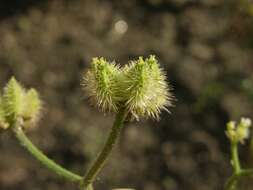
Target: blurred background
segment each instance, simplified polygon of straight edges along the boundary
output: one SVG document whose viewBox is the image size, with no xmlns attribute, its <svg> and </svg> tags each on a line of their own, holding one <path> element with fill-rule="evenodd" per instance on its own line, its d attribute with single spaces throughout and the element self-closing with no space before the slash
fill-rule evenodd
<svg viewBox="0 0 253 190">
<path fill-rule="evenodd" d="M 38 127 L 27 132 L 33 142 L 52 158 L 58 162 L 78 173 L 83 174 L 96 154 L 103 144 L 113 120 L 113 115 L 105 115 L 89 105 L 80 85 L 82 75 L 89 66 L 92 57 L 103 56 L 120 64 L 125 64 L 131 59 L 135 59 L 142 55 L 155 54 L 165 69 L 176 100 L 170 114 L 163 113 L 159 122 L 153 120 L 130 123 L 125 127 L 119 144 L 95 184 L 96 190 L 109 190 L 113 188 L 134 188 L 138 190 L 221 190 L 226 179 L 231 173 L 229 154 L 229 144 L 224 132 L 226 122 L 231 119 L 237 120 L 242 116 L 253 117 L 253 53 L 253 2 L 249 0 L 128 0 L 124 1 L 76 0 L 18 0 L 8 1 L 2 0 L 0 4 L 0 83 L 1 89 L 13 74 L 25 87 L 34 87 L 39 90 L 44 101 L 44 114 Z M 77 189 L 76 186 L 58 178 L 45 169 L 17 144 L 13 136 L 8 133 L 1 133 L 0 138 L 0 189 L 9 190 L 44 190 Z M 253 143 L 247 142 L 240 150 L 243 166 L 253 166 Z M 249 180 L 245 182 L 248 189 L 252 189 Z"/>
</svg>

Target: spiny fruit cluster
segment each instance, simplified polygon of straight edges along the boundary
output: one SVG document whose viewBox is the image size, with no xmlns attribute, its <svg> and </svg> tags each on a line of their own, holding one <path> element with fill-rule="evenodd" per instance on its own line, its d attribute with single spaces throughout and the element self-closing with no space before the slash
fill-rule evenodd
<svg viewBox="0 0 253 190">
<path fill-rule="evenodd" d="M 4 92 L 2 96 L 0 96 L 0 128 L 5 129 L 6 129 L 13 126 L 18 120 L 22 120 L 23 126 L 25 128 L 32 126 L 37 122 L 39 118 L 42 105 L 41 101 L 37 92 L 35 89 L 31 89 L 27 90 L 22 87 L 15 79 L 13 76 L 9 81 L 4 89 Z"/>
<path fill-rule="evenodd" d="M 116 112 L 123 107 L 127 109 L 133 118 L 138 119 L 141 117 L 149 117 L 158 118 L 161 110 L 167 110 L 167 107 L 171 105 L 171 101 L 172 97 L 167 83 L 164 71 L 161 69 L 154 55 L 144 60 L 141 56 L 138 60 L 132 61 L 127 65 L 121 68 L 114 63 L 115 62 L 109 63 L 103 58 L 93 58 L 91 67 L 84 76 L 84 89 L 90 98 L 92 103 L 96 105 L 104 111 L 112 111 Z"/>
</svg>

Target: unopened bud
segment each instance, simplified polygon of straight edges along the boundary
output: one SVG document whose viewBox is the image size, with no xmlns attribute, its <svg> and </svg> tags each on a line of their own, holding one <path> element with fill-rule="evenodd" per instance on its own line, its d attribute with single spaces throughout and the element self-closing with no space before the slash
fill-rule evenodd
<svg viewBox="0 0 253 190">
<path fill-rule="evenodd" d="M 235 143 L 239 142 L 243 144 L 245 140 L 249 138 L 250 134 L 250 129 L 249 129 L 251 126 L 251 120 L 248 118 L 241 118 L 241 119 L 240 123 L 236 125 L 236 122 L 232 121 L 231 121 L 227 123 L 227 127 L 226 134 L 230 141 Z"/>
</svg>

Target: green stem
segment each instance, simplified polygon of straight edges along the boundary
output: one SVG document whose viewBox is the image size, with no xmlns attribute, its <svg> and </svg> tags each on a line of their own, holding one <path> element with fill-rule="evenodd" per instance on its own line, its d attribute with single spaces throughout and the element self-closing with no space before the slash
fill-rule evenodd
<svg viewBox="0 0 253 190">
<path fill-rule="evenodd" d="M 127 110 L 125 109 L 120 109 L 115 118 L 115 120 L 110 133 L 104 146 L 102 150 L 98 155 L 95 161 L 90 168 L 84 178 L 84 187 L 90 190 L 86 187 L 90 187 L 94 181 L 96 177 L 100 171 L 103 167 L 114 146 L 115 145 L 120 134 L 121 130 L 123 126 L 124 121 L 127 114 Z"/>
<path fill-rule="evenodd" d="M 249 176 L 253 177 L 253 169 L 243 169 L 237 174 L 235 174 L 230 177 L 226 184 L 225 189 L 225 190 L 229 190 L 233 189 L 235 183 L 242 177 L 251 177 Z"/>
<path fill-rule="evenodd" d="M 21 127 L 22 126 L 17 125 L 13 127 L 16 136 L 19 141 L 31 154 L 33 156 L 39 161 L 46 167 L 50 170 L 54 172 L 65 179 L 73 182 L 82 183 L 83 177 L 80 176 L 64 168 L 56 163 L 52 160 L 50 159 L 37 148 L 28 138 L 23 131 Z"/>
<path fill-rule="evenodd" d="M 246 177 L 253 176 L 253 169 L 244 169 L 240 172 L 239 176 L 242 177 Z"/>
<path fill-rule="evenodd" d="M 91 184 L 89 184 L 86 189 L 87 190 L 93 190 L 93 185 Z"/>
<path fill-rule="evenodd" d="M 225 186 L 225 190 L 232 190 L 236 189 L 238 180 L 241 176 L 244 171 L 241 169 L 239 157 L 238 152 L 238 142 L 231 142 L 231 155 L 232 159 L 231 162 L 233 169 L 233 174 L 228 180 Z"/>
<path fill-rule="evenodd" d="M 238 174 L 239 173 L 241 169 L 240 162 L 238 154 L 238 147 L 236 142 L 232 142 L 231 145 L 232 162 L 232 166 L 234 171 L 234 174 Z"/>
</svg>

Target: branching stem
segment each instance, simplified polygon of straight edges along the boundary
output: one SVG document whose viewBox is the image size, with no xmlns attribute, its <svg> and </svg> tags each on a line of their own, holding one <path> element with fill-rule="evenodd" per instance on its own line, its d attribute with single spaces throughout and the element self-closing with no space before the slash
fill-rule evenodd
<svg viewBox="0 0 253 190">
<path fill-rule="evenodd" d="M 233 170 L 233 174 L 228 180 L 225 186 L 225 190 L 237 190 L 237 184 L 239 180 L 243 177 L 252 177 L 253 175 L 253 169 L 242 169 L 240 165 L 240 162 L 238 154 L 238 143 L 234 142 L 231 142 L 231 151 L 232 161 L 231 159 Z"/>
<path fill-rule="evenodd" d="M 34 157 L 46 167 L 50 170 L 69 181 L 75 182 L 81 184 L 84 178 L 64 168 L 56 163 L 52 160 L 50 159 L 41 151 L 33 144 L 25 134 L 23 131 L 22 127 L 17 124 L 13 128 L 13 130 L 18 140 L 23 146 L 26 149 L 30 152 L 33 157 Z"/>
<path fill-rule="evenodd" d="M 253 177 L 253 169 L 240 169 L 242 170 L 238 173 L 231 176 L 228 180 L 225 187 L 225 190 L 232 190 L 237 187 L 235 187 L 236 182 L 237 182 L 243 177 Z"/>
</svg>

